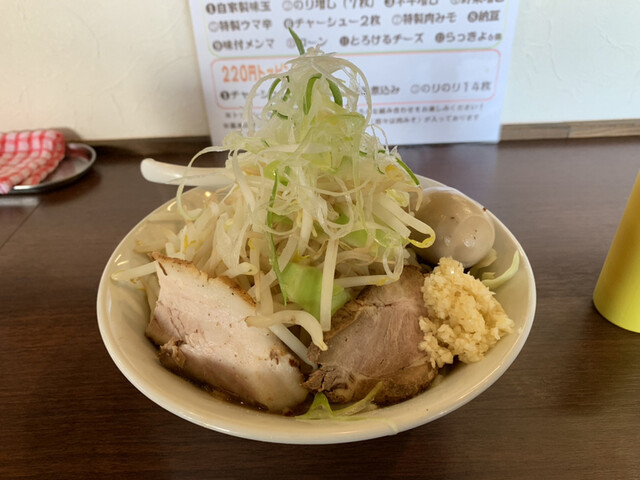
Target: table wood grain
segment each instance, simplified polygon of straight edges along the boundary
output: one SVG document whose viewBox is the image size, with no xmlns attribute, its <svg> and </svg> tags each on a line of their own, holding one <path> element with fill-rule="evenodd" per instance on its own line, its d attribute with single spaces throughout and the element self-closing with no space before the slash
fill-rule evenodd
<svg viewBox="0 0 640 480">
<path fill-rule="evenodd" d="M 293 446 L 262 443 L 216 433 L 182 420 L 151 402 L 125 379 L 111 360 L 101 340 L 96 319 L 96 295 L 101 272 L 119 241 L 139 220 L 175 194 L 172 187 L 146 183 L 139 174 L 139 161 L 146 156 L 182 164 L 207 143 L 201 139 L 123 141 L 95 143 L 99 160 L 84 178 L 66 188 L 37 195 L 0 198 L 0 478 L 152 478 L 156 479 L 251 478 L 604 479 L 640 479 L 640 334 L 625 331 L 604 320 L 591 305 L 592 291 L 640 165 L 640 138 L 574 140 L 407 147 L 400 150 L 406 162 L 418 173 L 462 190 L 492 210 L 519 239 L 530 258 L 536 279 L 538 298 L 536 317 L 529 339 L 513 365 L 492 387 L 465 406 L 427 425 L 390 437 L 341 445 Z M 222 164 L 223 158 L 214 156 L 201 164 Z"/>
</svg>

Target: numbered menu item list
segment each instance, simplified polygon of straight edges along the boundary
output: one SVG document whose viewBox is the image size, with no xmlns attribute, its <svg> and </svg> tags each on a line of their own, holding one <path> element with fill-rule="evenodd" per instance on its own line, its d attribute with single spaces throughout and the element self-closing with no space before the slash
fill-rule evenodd
<svg viewBox="0 0 640 480">
<path fill-rule="evenodd" d="M 298 53 L 287 28 L 292 28 L 306 46 L 315 46 L 350 60 L 362 70 L 369 81 L 373 104 L 372 123 L 382 126 L 391 144 L 411 144 L 498 140 L 501 112 L 518 1 L 504 0 L 296 0 L 241 2 L 191 0 L 191 10 L 202 81 L 213 143 L 220 143 L 225 134 L 241 127 L 243 109 L 250 89 L 262 76 L 287 70 L 287 61 Z M 259 90 L 254 106 L 259 109 L 268 92 Z"/>
</svg>

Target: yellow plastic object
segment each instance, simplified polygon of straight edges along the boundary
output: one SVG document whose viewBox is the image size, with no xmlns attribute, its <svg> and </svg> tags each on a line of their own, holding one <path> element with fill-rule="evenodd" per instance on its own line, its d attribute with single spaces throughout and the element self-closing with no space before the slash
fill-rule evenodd
<svg viewBox="0 0 640 480">
<path fill-rule="evenodd" d="M 593 302 L 598 311 L 608 320 L 618 326 L 628 330 L 640 333 L 640 172 L 634 185 L 622 218 L 605 261 L 593 294 Z"/>
</svg>

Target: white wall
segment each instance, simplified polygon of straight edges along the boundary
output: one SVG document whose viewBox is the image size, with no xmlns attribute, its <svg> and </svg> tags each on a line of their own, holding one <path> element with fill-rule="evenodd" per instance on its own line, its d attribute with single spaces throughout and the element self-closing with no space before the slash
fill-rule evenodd
<svg viewBox="0 0 640 480">
<path fill-rule="evenodd" d="M 208 130 L 187 0 L 0 0 L 0 131 L 48 127 L 65 127 L 74 130 L 82 139 L 93 139 L 207 135 Z"/>
<path fill-rule="evenodd" d="M 524 123 L 605 120 L 640 118 L 640 0 L 521 0 L 512 57 L 510 73 L 503 112 L 502 123 Z"/>
<path fill-rule="evenodd" d="M 187 4 L 187 0 L 92 0 L 0 0 L 0 131 L 50 127 L 70 129 L 85 140 L 173 136 L 207 135 L 208 131 Z M 510 74 L 503 115 L 503 123 L 529 123 L 640 118 L 640 0 L 521 0 Z"/>
</svg>

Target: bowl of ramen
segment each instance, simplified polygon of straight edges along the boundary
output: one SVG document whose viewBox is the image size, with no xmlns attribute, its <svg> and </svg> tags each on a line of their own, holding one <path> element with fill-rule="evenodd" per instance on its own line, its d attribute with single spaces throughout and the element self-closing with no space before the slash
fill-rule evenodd
<svg viewBox="0 0 640 480">
<path fill-rule="evenodd" d="M 467 196 L 433 180 L 413 174 L 396 149 L 383 144 L 370 122 L 371 98 L 364 74 L 352 63 L 312 48 L 305 51 L 297 40 L 300 56 L 290 62 L 288 71 L 263 77 L 248 95 L 243 130 L 230 133 L 222 144 L 199 151 L 186 166 L 177 169 L 147 159 L 140 165 L 145 179 L 177 184 L 177 196 L 142 219 L 117 246 L 102 273 L 97 300 L 97 316 L 102 339 L 114 363 L 136 388 L 161 407 L 191 422 L 222 433 L 269 442 L 303 444 L 352 442 L 394 434 L 428 423 L 466 404 L 495 382 L 508 369 L 524 345 L 534 319 L 536 292 L 532 269 L 521 245 L 501 221 Z M 225 167 L 205 170 L 192 165 L 201 155 L 216 151 L 229 152 Z M 266 104 L 258 114 L 252 102 L 262 90 L 268 90 Z M 365 114 L 358 110 L 362 94 L 367 105 Z"/>
</svg>

